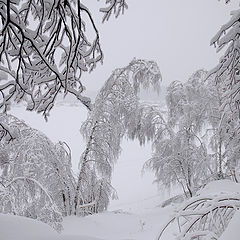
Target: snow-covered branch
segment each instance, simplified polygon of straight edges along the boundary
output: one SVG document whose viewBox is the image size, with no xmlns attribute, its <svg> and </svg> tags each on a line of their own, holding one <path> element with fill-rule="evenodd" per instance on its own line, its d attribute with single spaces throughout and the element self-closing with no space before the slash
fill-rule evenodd
<svg viewBox="0 0 240 240">
<path fill-rule="evenodd" d="M 1 71 L 6 73 L 5 79 L 1 79 L 0 90 L 1 95 L 0 100 L 0 108 L 5 112 L 9 109 L 12 101 L 28 101 L 27 110 L 40 112 L 47 118 L 51 109 L 54 105 L 57 96 L 64 94 L 72 94 L 89 109 L 91 109 L 91 103 L 89 98 L 82 96 L 84 89 L 81 78 L 83 72 L 91 71 L 96 67 L 98 63 L 103 61 L 103 54 L 100 43 L 100 34 L 89 9 L 78 0 L 71 1 L 67 0 L 50 1 L 48 0 L 34 1 L 30 0 L 24 1 L 8 1 L 4 0 L 0 2 L 0 18 L 1 22 L 0 26 L 1 30 L 0 35 L 0 55 Z M 111 14 L 119 15 L 121 11 L 127 8 L 127 3 L 123 0 L 105 1 L 110 6 L 100 9 L 104 14 L 103 20 L 108 20 Z M 88 34 L 92 30 L 93 34 Z"/>
<path fill-rule="evenodd" d="M 204 197 L 200 195 L 190 199 L 179 207 L 174 217 L 169 220 L 166 225 L 163 226 L 157 239 L 160 240 L 162 236 L 172 222 L 177 222 L 179 229 L 178 238 L 182 240 L 207 239 L 218 239 L 221 234 L 223 233 L 236 210 L 238 210 L 240 206 L 240 198 L 239 194 L 222 193 L 214 196 L 208 195 Z"/>
<path fill-rule="evenodd" d="M 160 71 L 156 63 L 152 61 L 139 60 L 135 59 L 123 68 L 115 70 L 97 95 L 93 110 L 89 112 L 88 119 L 82 124 L 81 131 L 87 142 L 86 149 L 82 155 L 80 165 L 80 172 L 78 178 L 77 188 L 75 199 L 75 209 L 79 205 L 88 203 L 98 196 L 99 198 L 96 211 L 101 211 L 107 207 L 110 197 L 115 195 L 115 191 L 110 184 L 114 163 L 118 158 L 121 151 L 120 143 L 122 138 L 128 129 L 132 128 L 135 123 L 135 115 L 138 105 L 137 93 L 139 92 L 140 87 L 154 86 L 157 90 L 161 79 Z"/>
</svg>

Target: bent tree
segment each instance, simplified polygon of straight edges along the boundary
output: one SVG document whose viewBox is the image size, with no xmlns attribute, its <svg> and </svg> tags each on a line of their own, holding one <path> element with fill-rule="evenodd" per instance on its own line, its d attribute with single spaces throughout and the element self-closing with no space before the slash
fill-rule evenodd
<svg viewBox="0 0 240 240">
<path fill-rule="evenodd" d="M 83 211 L 92 211 L 97 212 L 106 209 L 109 202 L 109 198 L 115 195 L 115 191 L 111 186 L 111 178 L 114 164 L 119 156 L 121 150 L 120 145 L 123 137 L 129 129 L 133 128 L 135 124 L 135 115 L 139 106 L 138 93 L 141 87 L 146 88 L 153 86 L 156 91 L 159 87 L 161 79 L 161 75 L 157 65 L 154 61 L 138 60 L 134 59 L 128 66 L 115 70 L 97 95 L 93 110 L 89 112 L 88 118 L 81 127 L 81 131 L 86 140 L 87 144 L 86 148 L 81 157 L 80 170 L 77 183 L 75 199 L 74 202 L 76 213 Z M 84 210 L 81 205 L 90 204 Z"/>
<path fill-rule="evenodd" d="M 75 189 L 75 180 L 72 174 L 71 167 L 71 158 L 70 153 L 65 143 L 60 142 L 55 145 L 44 135 L 38 131 L 28 126 L 23 122 L 11 115 L 1 114 L 0 121 L 8 126 L 8 132 L 13 137 L 9 143 L 9 135 L 3 136 L 0 143 L 0 212 L 9 213 L 32 218 L 42 221 L 50 225 L 60 232 L 62 217 L 71 214 L 72 197 Z"/>
<path fill-rule="evenodd" d="M 178 208 L 176 213 L 162 228 L 157 238 L 155 238 L 159 240 L 163 239 L 164 234 L 168 229 L 169 225 L 175 222 L 178 227 L 177 239 L 186 240 L 194 240 L 196 239 L 203 240 L 207 239 L 212 240 L 217 240 L 221 235 L 227 227 L 237 209 L 239 209 L 240 205 L 240 197 L 238 193 L 222 193 L 218 195 L 214 194 L 205 196 L 197 196 L 190 199 L 184 203 Z"/>
</svg>

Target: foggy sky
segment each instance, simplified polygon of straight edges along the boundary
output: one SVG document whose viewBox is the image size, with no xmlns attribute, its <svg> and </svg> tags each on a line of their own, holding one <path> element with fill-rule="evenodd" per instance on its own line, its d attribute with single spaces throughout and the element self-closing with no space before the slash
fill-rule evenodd
<svg viewBox="0 0 240 240">
<path fill-rule="evenodd" d="M 102 16 L 97 9 L 104 6 L 104 1 L 90 1 L 84 0 L 86 4 L 93 13 L 94 18 L 100 33 L 100 39 L 104 54 L 104 62 L 102 66 L 99 64 L 92 74 L 84 74 L 83 79 L 85 85 L 89 91 L 101 89 L 100 88 L 115 68 L 126 66 L 134 57 L 150 60 L 155 60 L 158 64 L 163 76 L 163 84 L 166 85 L 170 82 L 175 80 L 186 81 L 191 74 L 195 71 L 202 68 L 209 70 L 215 66 L 218 62 L 219 54 L 216 54 L 216 50 L 212 45 L 210 48 L 210 40 L 220 28 L 230 17 L 230 12 L 238 7 L 237 1 L 233 1 L 229 4 L 224 4 L 224 1 L 210 0 L 127 0 L 129 8 L 124 15 L 116 19 L 113 17 L 107 22 L 102 25 L 101 20 Z"/>
</svg>

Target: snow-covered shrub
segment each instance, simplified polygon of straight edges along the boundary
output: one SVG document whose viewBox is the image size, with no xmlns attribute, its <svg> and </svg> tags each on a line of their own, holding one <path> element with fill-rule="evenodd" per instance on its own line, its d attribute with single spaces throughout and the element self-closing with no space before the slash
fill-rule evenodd
<svg viewBox="0 0 240 240">
<path fill-rule="evenodd" d="M 58 209 L 52 198 L 48 193 L 46 189 L 37 181 L 33 179 L 25 177 L 17 177 L 7 184 L 6 185 L 2 184 L 0 191 L 0 211 L 3 213 L 11 213 L 15 215 L 23 216 L 39 220 L 44 222 L 48 224 L 58 231 L 62 231 L 62 224 L 61 226 L 62 218 L 62 213 Z"/>
<path fill-rule="evenodd" d="M 200 191 L 196 196 L 189 199 L 182 204 L 177 209 L 174 215 L 161 230 L 159 235 L 157 239 L 160 240 L 164 233 L 168 227 L 171 223 L 176 222 L 178 228 L 177 239 L 182 240 L 217 240 L 221 235 L 227 227 L 234 214 L 240 207 L 240 185 L 228 180 L 219 180 L 221 181 L 212 182 Z"/>
</svg>

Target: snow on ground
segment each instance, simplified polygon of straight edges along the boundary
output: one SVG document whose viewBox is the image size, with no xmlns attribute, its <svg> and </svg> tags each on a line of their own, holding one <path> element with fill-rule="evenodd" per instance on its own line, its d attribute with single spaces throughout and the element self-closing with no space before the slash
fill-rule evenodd
<svg viewBox="0 0 240 240">
<path fill-rule="evenodd" d="M 159 233 L 161 227 L 165 225 L 170 216 L 173 211 L 173 207 L 171 206 L 164 208 L 159 207 L 159 205 L 162 201 L 162 195 L 156 195 L 156 196 L 147 198 L 142 200 L 134 201 L 130 203 L 125 203 L 118 206 L 121 208 L 113 210 L 113 206 L 106 212 L 95 215 L 84 217 L 85 218 L 68 217 L 64 219 L 64 236 L 73 233 L 76 235 L 79 234 L 83 234 L 87 236 L 95 236 L 107 240 L 155 240 Z M 171 227 L 162 240 L 174 240 L 172 233 L 174 232 Z M 122 210 L 124 209 L 128 209 L 130 211 Z"/>
<path fill-rule="evenodd" d="M 58 235 L 51 227 L 41 222 L 36 221 L 32 219 L 23 217 L 10 215 L 6 214 L 0 214 L 0 239 L 3 240 L 35 240 L 50 239 L 52 240 L 57 239 Z"/>
<path fill-rule="evenodd" d="M 64 227 L 65 229 L 63 234 L 67 236 L 73 233 L 76 235 L 81 234 L 88 236 L 95 236 L 107 240 L 146 240 L 155 239 L 158 234 L 161 227 L 165 222 L 165 219 L 168 219 L 169 212 L 169 208 L 163 209 L 159 208 L 157 209 L 153 209 L 140 214 L 136 214 L 127 212 L 115 211 L 111 212 L 107 212 L 100 214 L 85 217 L 80 219 L 75 217 L 69 217 L 64 220 Z M 170 238 L 166 238 L 165 240 L 170 240 Z"/>
<path fill-rule="evenodd" d="M 138 206 L 143 206 L 138 213 L 124 212 L 126 211 L 120 210 L 110 211 L 86 217 L 75 217 L 73 216 L 65 218 L 63 224 L 64 229 L 61 234 L 58 234 L 47 225 L 35 220 L 17 216 L 0 214 L 0 239 L 3 240 L 151 240 L 151 239 L 155 240 L 158 234 L 160 229 L 166 222 L 169 217 L 169 213 L 172 212 L 172 207 L 163 208 L 150 205 L 159 201 L 159 196 L 156 196 L 155 199 L 147 199 L 143 202 L 139 201 Z M 173 240 L 172 232 L 171 231 L 161 240 Z M 148 209 L 143 208 L 147 202 Z M 128 208 L 131 208 L 131 204 L 129 204 Z"/>
<path fill-rule="evenodd" d="M 156 195 L 156 196 L 118 206 L 131 211 L 126 211 L 119 209 L 85 217 L 75 217 L 73 216 L 64 218 L 63 225 L 64 229 L 62 233 L 58 234 L 48 226 L 40 222 L 22 217 L 0 214 L 0 239 L 3 240 L 85 240 L 156 240 L 160 230 L 168 221 L 174 213 L 174 207 L 170 206 L 163 208 L 159 207 L 162 200 L 162 195 Z M 202 195 L 231 192 L 238 192 L 240 185 L 227 180 L 219 180 L 209 184 L 198 193 Z M 228 227 L 219 240 L 238 240 L 240 233 L 239 226 L 240 218 L 240 214 L 238 211 L 234 216 Z M 175 238 L 174 232 L 177 231 L 176 225 L 171 224 L 162 236 L 161 240 L 174 240 Z"/>
<path fill-rule="evenodd" d="M 204 196 L 207 195 L 211 195 L 211 196 L 222 193 L 240 193 L 240 184 L 238 183 L 236 183 L 230 180 L 224 179 L 226 180 L 219 180 L 208 183 L 203 189 L 199 190 L 197 194 L 200 195 Z"/>
<path fill-rule="evenodd" d="M 4 214 L 0 214 L 0 239 L 3 240 L 102 240 L 102 239 L 89 236 L 85 236 L 81 234 L 76 235 L 72 234 L 59 234 L 56 232 L 49 226 L 43 223 L 29 218 Z"/>
</svg>

